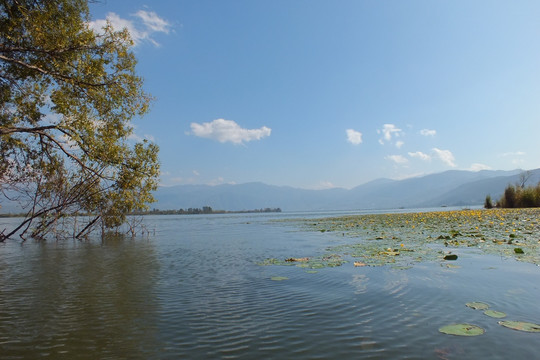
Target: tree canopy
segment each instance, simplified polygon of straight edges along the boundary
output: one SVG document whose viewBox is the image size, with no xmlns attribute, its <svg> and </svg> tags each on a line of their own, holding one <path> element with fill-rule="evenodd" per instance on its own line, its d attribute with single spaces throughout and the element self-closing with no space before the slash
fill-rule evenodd
<svg viewBox="0 0 540 360">
<path fill-rule="evenodd" d="M 2 160 L 0 167 L 0 188 L 4 200 L 19 201 L 27 213 L 17 230 L 1 232 L 0 241 L 19 232 L 40 238 L 54 229 L 57 235 L 60 228 L 77 237 L 83 236 L 98 224 L 104 229 L 117 227 L 125 221 L 127 212 L 147 209 L 146 204 L 153 201 L 151 192 L 156 189 L 159 175 L 158 146 L 150 142 L 133 140 L 131 120 L 147 113 L 151 97 L 142 90 L 143 81 L 135 72 L 136 60 L 132 50 L 133 43 L 127 30 L 115 31 L 109 23 L 99 34 L 89 28 L 90 15 L 87 0 L 0 0 L 0 152 Z M 86 223 L 75 223 L 74 214 L 87 214 Z"/>
</svg>

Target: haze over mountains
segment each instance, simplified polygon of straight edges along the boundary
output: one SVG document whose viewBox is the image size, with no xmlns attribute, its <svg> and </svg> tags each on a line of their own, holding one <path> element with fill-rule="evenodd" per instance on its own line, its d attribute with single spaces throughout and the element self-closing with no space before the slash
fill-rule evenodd
<svg viewBox="0 0 540 360">
<path fill-rule="evenodd" d="M 488 193 L 495 202 L 501 197 L 507 185 L 518 183 L 522 170 L 504 171 L 485 170 L 477 172 L 452 170 L 440 173 L 402 180 L 380 179 L 369 182 L 351 189 L 335 188 L 323 190 L 309 190 L 283 186 L 275 186 L 257 182 L 234 185 L 228 184 L 214 186 L 206 185 L 183 185 L 168 187 L 161 187 L 154 193 L 157 203 L 151 204 L 151 208 L 163 210 L 198 208 L 209 206 L 216 210 L 239 211 L 266 208 L 280 208 L 284 211 L 349 210 L 375 209 L 416 208 L 450 206 L 463 206 L 482 205 Z M 2 201 L 0 213 L 18 213 L 23 211 L 18 204 Z M 527 185 L 536 185 L 540 180 L 540 169 L 531 170 Z"/>
<path fill-rule="evenodd" d="M 213 186 L 203 185 L 183 185 L 159 188 L 155 195 L 158 202 L 151 206 L 160 210 L 196 208 L 206 206 L 222 210 L 244 210 L 264 208 L 280 208 L 284 211 L 337 210 L 408 208 L 481 205 L 489 193 L 494 200 L 499 199 L 507 185 L 517 183 L 522 170 L 504 171 L 485 170 L 477 172 L 453 170 L 430 175 L 402 180 L 378 179 L 350 189 L 335 188 L 324 190 L 310 190 L 281 186 L 273 186 L 262 183 L 230 184 Z M 537 184 L 540 180 L 540 169 L 531 170 L 527 185 Z"/>
</svg>

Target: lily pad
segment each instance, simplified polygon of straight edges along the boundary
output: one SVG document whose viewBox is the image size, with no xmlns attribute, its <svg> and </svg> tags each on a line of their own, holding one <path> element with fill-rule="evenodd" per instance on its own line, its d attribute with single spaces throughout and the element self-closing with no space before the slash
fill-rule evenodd
<svg viewBox="0 0 540 360">
<path fill-rule="evenodd" d="M 487 310 L 489 307 L 489 305 L 485 303 L 481 302 L 468 302 L 470 303 L 466 303 L 466 306 L 473 309 L 478 310 Z"/>
<path fill-rule="evenodd" d="M 538 324 L 531 323 L 527 322 L 515 321 L 499 321 L 498 323 L 503 326 L 512 329 L 520 331 L 529 332 L 540 332 L 540 325 Z"/>
<path fill-rule="evenodd" d="M 495 318 L 503 318 L 507 316 L 506 313 L 498 311 L 492 310 L 487 310 L 483 313 L 486 315 Z"/>
<path fill-rule="evenodd" d="M 272 279 L 271 280 L 275 281 L 279 281 L 288 280 L 289 278 L 281 276 L 274 276 L 270 278 Z"/>
<path fill-rule="evenodd" d="M 460 336 L 476 336 L 484 334 L 485 330 L 482 328 L 475 325 L 469 324 L 453 324 L 445 326 L 439 328 L 439 332 L 446 334 Z"/>
</svg>

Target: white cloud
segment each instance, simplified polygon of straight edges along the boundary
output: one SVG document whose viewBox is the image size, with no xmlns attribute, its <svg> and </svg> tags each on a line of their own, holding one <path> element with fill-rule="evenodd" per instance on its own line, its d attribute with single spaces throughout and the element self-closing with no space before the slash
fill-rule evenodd
<svg viewBox="0 0 540 360">
<path fill-rule="evenodd" d="M 271 135 L 271 128 L 264 126 L 259 129 L 245 129 L 240 127 L 235 121 L 222 119 L 216 119 L 214 121 L 200 124 L 196 123 L 191 123 L 191 130 L 195 136 L 216 140 L 222 143 L 229 142 L 236 144 L 242 144 L 254 140 L 258 140 Z"/>
<path fill-rule="evenodd" d="M 456 167 L 454 155 L 448 150 L 442 150 L 437 148 L 433 148 L 433 150 L 438 158 L 443 162 L 449 166 L 452 167 Z"/>
<path fill-rule="evenodd" d="M 491 168 L 490 166 L 478 163 L 473 163 L 469 169 L 467 170 L 473 171 L 490 170 L 491 170 Z"/>
<path fill-rule="evenodd" d="M 212 180 L 207 183 L 207 185 L 209 185 L 214 186 L 219 185 L 224 183 L 224 179 L 223 177 L 219 177 L 217 178 Z"/>
<path fill-rule="evenodd" d="M 361 144 L 362 142 L 362 133 L 354 130 L 352 129 L 347 129 L 346 131 L 347 137 L 347 141 L 355 145 Z"/>
<path fill-rule="evenodd" d="M 145 27 L 149 29 L 154 32 L 162 32 L 168 34 L 170 30 L 170 24 L 165 20 L 161 18 L 154 12 L 150 11 L 151 12 L 140 10 L 133 15 L 139 17 L 142 21 Z"/>
<path fill-rule="evenodd" d="M 427 161 L 431 160 L 431 156 L 420 151 L 416 151 L 418 152 L 409 152 L 408 154 L 409 156 L 414 158 L 418 158 L 422 160 Z"/>
<path fill-rule="evenodd" d="M 404 142 L 402 141 L 396 141 L 395 145 L 398 149 L 402 147 L 404 144 Z"/>
<path fill-rule="evenodd" d="M 138 45 L 144 41 L 148 41 L 156 46 L 160 45 L 152 37 L 153 34 L 158 33 L 163 33 L 167 34 L 170 32 L 171 24 L 162 18 L 161 18 L 154 12 L 140 10 L 131 16 L 136 18 L 132 20 L 122 18 L 117 14 L 113 12 L 108 13 L 105 19 L 98 19 L 89 23 L 89 27 L 97 33 L 101 33 L 103 28 L 107 25 L 108 21 L 116 32 L 124 29 L 128 30 L 135 45 Z"/>
<path fill-rule="evenodd" d="M 398 164 L 404 164 L 408 162 L 408 159 L 407 159 L 401 155 L 389 155 L 391 156 L 387 156 L 386 159 L 390 160 Z"/>
<path fill-rule="evenodd" d="M 314 187 L 312 189 L 317 190 L 332 189 L 337 187 L 332 183 L 329 181 L 322 181 Z"/>
<path fill-rule="evenodd" d="M 377 130 L 378 135 L 379 134 L 383 133 L 383 138 L 379 139 L 379 144 L 384 144 L 384 141 L 390 142 L 391 141 L 393 137 L 398 137 L 403 134 L 402 130 L 398 128 L 393 124 L 384 124 L 382 130 Z"/>
<path fill-rule="evenodd" d="M 426 136 L 435 136 L 436 134 L 436 130 L 426 129 L 422 129 L 420 132 L 421 135 Z"/>
<path fill-rule="evenodd" d="M 508 156 L 522 156 L 526 155 L 526 153 L 522 151 L 518 151 L 514 152 L 509 152 L 501 154 L 501 155 L 505 157 Z"/>
<path fill-rule="evenodd" d="M 196 170 L 192 170 L 192 173 L 196 176 L 200 176 L 200 173 Z"/>
<path fill-rule="evenodd" d="M 403 131 L 395 126 L 396 125 L 390 124 L 384 124 L 383 127 L 382 131 L 384 135 L 384 139 L 388 141 L 390 141 L 392 139 L 392 135 L 395 135 L 397 138 L 402 132 Z"/>
</svg>

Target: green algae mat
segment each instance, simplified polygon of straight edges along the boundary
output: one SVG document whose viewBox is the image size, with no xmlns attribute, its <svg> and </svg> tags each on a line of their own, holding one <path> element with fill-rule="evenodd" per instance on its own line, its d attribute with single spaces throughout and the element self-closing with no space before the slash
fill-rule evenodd
<svg viewBox="0 0 540 360">
<path fill-rule="evenodd" d="M 443 211 L 433 212 L 376 214 L 300 220 L 283 220 L 297 222 L 300 228 L 305 231 L 321 232 L 328 236 L 338 236 L 346 238 L 346 244 L 327 248 L 322 256 L 309 258 L 302 254 L 284 259 L 266 259 L 260 265 L 293 265 L 311 269 L 340 266 L 351 261 L 356 267 L 388 265 L 400 269 L 406 269 L 417 263 L 425 261 L 442 261 L 449 268 L 459 267 L 460 249 L 475 249 L 482 253 L 513 258 L 517 260 L 540 265 L 540 209 L 506 209 Z"/>
</svg>

